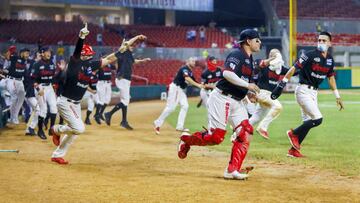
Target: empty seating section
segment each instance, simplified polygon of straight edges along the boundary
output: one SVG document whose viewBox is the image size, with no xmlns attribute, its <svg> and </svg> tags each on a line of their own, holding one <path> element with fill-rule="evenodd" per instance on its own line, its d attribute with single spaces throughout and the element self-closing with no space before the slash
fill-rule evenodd
<svg viewBox="0 0 360 203">
<path fill-rule="evenodd" d="M 224 47 L 226 43 L 232 41 L 231 37 L 216 29 L 206 29 L 206 38 L 204 42 L 201 42 L 199 38 L 199 32 L 197 32 L 197 37 L 194 41 L 188 42 L 186 39 L 186 32 L 192 27 L 171 27 L 147 25 L 106 25 L 104 29 L 102 29 L 98 26 L 90 23 L 89 26 L 90 34 L 88 37 L 87 42 L 92 45 L 97 45 L 96 38 L 98 33 L 102 33 L 103 43 L 106 46 L 118 46 L 122 39 L 120 34 L 122 29 L 127 36 L 142 34 L 148 36 L 148 41 L 147 46 L 154 47 L 184 47 L 201 48 L 210 47 L 213 42 L 217 44 L 220 47 Z M 70 22 L 40 21 L 8 20 L 2 19 L 0 22 L 0 40 L 9 39 L 13 37 L 16 38 L 17 42 L 26 43 L 37 43 L 40 38 L 42 38 L 44 44 L 57 44 L 57 42 L 62 41 L 66 44 L 73 44 L 76 40 L 79 30 L 82 26 L 82 23 Z M 198 31 L 198 27 L 194 27 L 197 31 Z"/>
<path fill-rule="evenodd" d="M 332 34 L 332 45 L 339 46 L 360 46 L 360 34 L 353 34 L 341 33 L 339 34 Z M 303 45 L 316 45 L 317 41 L 317 33 L 298 33 L 297 36 L 298 44 Z"/>
<path fill-rule="evenodd" d="M 355 2 L 356 1 L 350 0 L 324 0 L 320 1 L 308 0 L 301 0 L 297 2 L 297 13 L 300 18 L 327 18 L 350 19 L 360 19 L 360 5 Z M 277 14 L 280 18 L 289 17 L 289 0 L 272 0 L 273 6 Z"/>
</svg>

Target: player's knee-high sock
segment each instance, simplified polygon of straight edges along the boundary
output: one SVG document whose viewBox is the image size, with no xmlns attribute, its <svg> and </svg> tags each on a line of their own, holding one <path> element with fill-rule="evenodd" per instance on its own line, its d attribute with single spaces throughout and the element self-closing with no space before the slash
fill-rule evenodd
<svg viewBox="0 0 360 203">
<path fill-rule="evenodd" d="M 123 105 L 120 101 L 120 103 L 116 104 L 113 108 L 109 113 L 111 115 L 120 109 L 124 107 L 124 103 Z"/>
<path fill-rule="evenodd" d="M 53 125 L 54 126 L 56 119 L 57 114 L 52 114 L 51 112 L 50 117 L 50 129 Z"/>
<path fill-rule="evenodd" d="M 89 116 L 91 115 L 92 111 L 87 110 L 86 115 L 86 116 L 85 120 L 89 120 Z"/>
<path fill-rule="evenodd" d="M 124 105 L 122 109 L 122 122 L 127 122 L 127 106 Z"/>
<path fill-rule="evenodd" d="M 38 118 L 38 131 L 43 131 L 43 126 L 44 118 L 40 116 Z"/>
<path fill-rule="evenodd" d="M 103 106 L 102 104 L 102 110 L 101 108 L 100 115 L 102 115 L 103 114 L 107 105 L 108 104 L 104 104 Z"/>
<path fill-rule="evenodd" d="M 299 141 L 299 143 L 300 145 L 305 138 L 311 128 L 318 126 L 322 123 L 322 118 L 314 120 L 310 120 L 306 121 L 292 132 L 296 135 L 298 135 Z"/>
<path fill-rule="evenodd" d="M 101 108 L 102 110 L 102 105 L 100 104 L 96 104 L 96 112 L 94 116 L 97 117 L 95 116 L 100 116 Z"/>
</svg>

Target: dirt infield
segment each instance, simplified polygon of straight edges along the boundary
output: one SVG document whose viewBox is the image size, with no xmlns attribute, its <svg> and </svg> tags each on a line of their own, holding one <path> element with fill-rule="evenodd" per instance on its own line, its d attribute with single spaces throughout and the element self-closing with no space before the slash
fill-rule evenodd
<svg viewBox="0 0 360 203">
<path fill-rule="evenodd" d="M 128 131 L 119 127 L 119 112 L 114 119 L 111 128 L 94 124 L 87 128 L 87 132 L 79 137 L 72 146 L 66 158 L 70 161 L 70 165 L 62 166 L 50 162 L 50 156 L 54 147 L 50 141 L 42 141 L 36 137 L 24 137 L 24 125 L 0 131 L 0 149 L 20 149 L 20 154 L 8 153 L 0 153 L 0 202 L 301 202 L 360 202 L 360 178 L 352 178 L 339 176 L 333 173 L 316 169 L 261 161 L 247 160 L 246 164 L 255 165 L 255 169 L 247 181 L 240 181 L 224 180 L 221 175 L 228 160 L 228 154 L 214 151 L 204 148 L 194 148 L 187 160 L 178 160 L 176 148 L 179 134 L 169 125 L 164 125 L 160 135 L 156 136 L 152 129 L 152 122 L 159 114 L 166 103 L 158 101 L 132 103 L 129 108 L 130 122 L 136 130 Z"/>
</svg>

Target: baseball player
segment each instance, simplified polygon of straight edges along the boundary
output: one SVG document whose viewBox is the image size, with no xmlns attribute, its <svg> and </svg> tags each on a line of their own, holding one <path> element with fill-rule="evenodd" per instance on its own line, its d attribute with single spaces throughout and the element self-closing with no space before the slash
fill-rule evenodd
<svg viewBox="0 0 360 203">
<path fill-rule="evenodd" d="M 69 164 L 63 158 L 66 154 L 71 144 L 76 137 L 85 132 L 85 127 L 81 117 L 81 109 L 80 102 L 88 88 L 92 73 L 100 68 L 113 62 L 119 58 L 121 54 L 120 51 L 111 54 L 106 57 L 96 61 L 91 60 L 95 53 L 90 45 L 84 45 L 84 39 L 89 33 L 86 23 L 84 27 L 80 30 L 79 37 L 73 54 L 70 60 L 66 71 L 66 75 L 61 95 L 57 100 L 57 104 L 60 116 L 64 119 L 67 124 L 65 125 L 55 125 L 49 129 L 51 130 L 53 135 L 53 142 L 57 147 L 55 151 L 53 152 L 51 160 L 59 164 Z M 123 46 L 118 50 L 124 50 Z M 61 135 L 65 135 L 60 139 Z"/>
<path fill-rule="evenodd" d="M 47 139 L 43 129 L 44 120 L 47 114 L 49 105 L 50 119 L 50 127 L 54 125 L 55 123 L 57 112 L 58 112 L 56 104 L 56 95 L 52 85 L 54 76 L 55 76 L 56 66 L 51 59 L 51 51 L 49 47 L 45 46 L 40 48 L 41 60 L 37 61 L 33 66 L 34 72 L 32 73 L 32 77 L 34 81 L 35 94 L 37 95 L 38 104 L 40 109 L 38 120 L 38 136 L 42 139 Z M 52 135 L 50 131 L 49 130 L 49 135 Z"/>
<path fill-rule="evenodd" d="M 192 69 L 195 68 L 196 59 L 192 57 L 187 60 L 186 64 L 179 69 L 173 81 L 169 86 L 169 88 L 166 106 L 159 117 L 154 121 L 154 129 L 156 134 L 160 134 L 160 128 L 164 122 L 167 117 L 175 110 L 178 104 L 180 104 L 180 110 L 177 123 L 176 130 L 179 131 L 189 131 L 189 129 L 184 128 L 184 125 L 188 108 L 188 103 L 186 93 L 186 89 L 189 84 L 199 88 L 203 88 L 206 87 L 202 84 L 197 83 L 193 75 Z"/>
<path fill-rule="evenodd" d="M 120 109 L 122 109 L 122 120 L 120 125 L 125 128 L 129 130 L 134 130 L 129 124 L 127 120 L 127 107 L 130 101 L 130 87 L 132 71 L 133 64 L 138 64 L 152 60 L 150 58 L 140 59 L 134 59 L 132 53 L 137 43 L 145 40 L 147 36 L 139 35 L 135 37 L 124 43 L 126 50 L 121 56 L 118 61 L 118 66 L 117 77 L 115 81 L 116 85 L 120 91 L 120 103 L 116 104 L 111 111 L 104 114 L 105 120 L 108 126 L 111 122 L 111 118 L 114 113 Z"/>
<path fill-rule="evenodd" d="M 94 117 L 96 122 L 101 125 L 101 120 L 99 119 L 105 120 L 103 116 L 103 113 L 107 105 L 110 103 L 112 94 L 111 83 L 112 74 L 116 67 L 111 64 L 108 64 L 108 65 L 104 67 L 98 71 L 98 80 L 96 88 L 97 88 L 98 100 L 98 101 L 96 109 L 96 113 Z"/>
<path fill-rule="evenodd" d="M 22 51 L 19 57 L 16 53 L 16 50 L 12 49 L 9 49 L 8 54 L 8 61 L 9 63 L 7 67 L 6 66 L 7 72 L 6 87 L 10 95 L 11 100 L 10 111 L 10 121 L 14 124 L 19 124 L 18 116 L 21 108 L 25 99 L 25 90 L 23 82 L 26 72 L 27 60 L 29 56 L 29 52 Z"/>
<path fill-rule="evenodd" d="M 34 87 L 34 81 L 31 75 L 34 71 L 33 64 L 41 59 L 39 52 L 35 53 L 35 59 L 30 62 L 29 65 L 24 81 L 24 83 L 26 90 L 25 98 L 27 103 L 31 108 L 32 119 L 27 122 L 27 126 L 26 130 L 25 135 L 29 135 L 32 136 L 36 135 L 35 130 L 36 127 L 38 123 L 38 118 L 40 109 L 36 98 Z"/>
<path fill-rule="evenodd" d="M 244 105 L 241 100 L 246 96 L 249 91 L 259 92 L 259 88 L 255 84 L 251 82 L 254 70 L 253 65 L 252 53 L 259 51 L 261 43 L 258 32 L 252 29 L 245 29 L 240 34 L 240 48 L 233 51 L 228 55 L 225 62 L 223 74 L 224 79 L 221 79 L 217 84 L 215 90 L 211 92 L 208 102 L 208 130 L 191 134 L 183 132 L 180 138 L 178 149 L 178 158 L 185 159 L 190 149 L 190 146 L 195 145 L 199 146 L 214 145 L 220 144 L 223 140 L 226 133 L 226 128 L 228 121 L 238 135 L 233 141 L 232 151 L 229 164 L 224 171 L 224 178 L 229 179 L 235 179 L 242 180 L 247 178 L 248 174 L 240 173 L 242 163 L 246 156 L 253 132 L 253 128 L 249 122 L 247 112 Z"/>
<path fill-rule="evenodd" d="M 93 72 L 90 79 L 89 86 L 83 98 L 84 99 L 86 99 L 87 103 L 87 109 L 85 121 L 85 124 L 90 125 L 91 125 L 90 118 L 90 116 L 95 106 L 96 103 L 97 105 L 99 101 L 97 89 L 98 78 L 97 73 L 95 73 Z"/>
<path fill-rule="evenodd" d="M 268 128 L 269 124 L 279 116 L 282 110 L 282 105 L 277 99 L 273 101 L 270 97 L 271 93 L 276 86 L 278 81 L 280 80 L 281 75 L 285 75 L 289 69 L 284 66 L 284 62 L 281 55 L 280 51 L 277 49 L 272 49 L 269 53 L 269 58 L 264 60 L 256 60 L 255 65 L 258 71 L 257 78 L 257 84 L 260 89 L 260 92 L 257 96 L 257 104 L 254 113 L 249 120 L 250 123 L 253 127 L 259 123 L 256 130 L 259 134 L 266 139 L 269 139 Z"/>
<path fill-rule="evenodd" d="M 280 96 L 283 89 L 289 80 L 294 74 L 297 69 L 299 71 L 300 83 L 295 90 L 296 101 L 300 106 L 302 114 L 303 123 L 295 129 L 291 129 L 287 131 L 287 135 L 292 146 L 288 151 L 288 156 L 298 158 L 304 157 L 300 152 L 300 148 L 303 141 L 310 130 L 311 129 L 318 126 L 322 123 L 322 115 L 318 107 L 317 97 L 319 85 L 327 76 L 330 87 L 333 91 L 336 98 L 336 102 L 340 109 L 339 110 L 345 109 L 344 108 L 338 89 L 337 91 L 334 68 L 334 61 L 328 50 L 331 46 L 331 35 L 327 32 L 321 32 L 318 37 L 318 43 L 317 48 L 302 55 L 298 59 L 286 74 L 284 78 L 278 84 L 271 94 L 271 99 L 276 99 Z"/>
<path fill-rule="evenodd" d="M 207 88 L 203 89 L 200 90 L 200 94 L 201 100 L 198 105 L 197 107 L 201 106 L 202 104 L 205 108 L 206 107 L 208 98 L 210 93 L 215 87 L 215 83 L 221 79 L 222 77 L 222 71 L 220 67 L 218 67 L 218 63 L 216 58 L 212 56 L 208 58 L 207 63 L 207 69 L 202 73 L 201 77 L 202 81 L 202 84 L 207 84 Z"/>
</svg>

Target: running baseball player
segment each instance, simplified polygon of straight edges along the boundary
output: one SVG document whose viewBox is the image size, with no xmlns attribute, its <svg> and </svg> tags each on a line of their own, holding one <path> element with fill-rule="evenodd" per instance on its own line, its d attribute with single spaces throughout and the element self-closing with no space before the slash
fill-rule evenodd
<svg viewBox="0 0 360 203">
<path fill-rule="evenodd" d="M 5 67 L 7 70 L 6 88 L 10 94 L 11 101 L 10 110 L 10 122 L 14 124 L 19 124 L 18 116 L 21 108 L 25 99 L 25 90 L 23 82 L 26 72 L 27 60 L 29 56 L 29 52 L 22 51 L 18 56 L 15 50 L 9 49 L 8 54 L 8 60 L 9 62 L 8 67 Z"/>
<path fill-rule="evenodd" d="M 115 66 L 111 64 L 108 64 L 108 65 L 104 67 L 98 71 L 98 79 L 97 86 L 98 102 L 96 106 L 96 113 L 94 117 L 96 122 L 101 125 L 101 120 L 105 120 L 103 116 L 104 111 L 107 105 L 110 103 L 111 99 L 112 91 L 111 84 L 111 80 L 114 69 L 115 71 Z"/>
<path fill-rule="evenodd" d="M 252 29 L 246 29 L 241 32 L 240 37 L 240 48 L 233 51 L 228 55 L 225 62 L 223 74 L 224 79 L 221 79 L 217 84 L 215 89 L 210 95 L 208 102 L 208 130 L 196 132 L 192 134 L 185 132 L 182 133 L 178 148 L 178 157 L 182 159 L 186 158 L 191 146 L 194 145 L 200 146 L 213 145 L 218 145 L 223 141 L 225 136 L 227 123 L 229 122 L 238 135 L 233 141 L 232 151 L 229 163 L 224 172 L 224 179 L 235 179 L 242 180 L 247 178 L 249 174 L 240 173 L 240 169 L 248 151 L 253 132 L 253 128 L 249 122 L 247 112 L 244 105 L 241 100 L 246 96 L 249 91 L 259 92 L 259 88 L 255 84 L 251 82 L 254 70 L 253 65 L 252 53 L 259 51 L 261 43 L 258 32 Z"/>
<path fill-rule="evenodd" d="M 43 129 L 44 125 L 44 120 L 47 114 L 49 105 L 50 117 L 50 127 L 54 125 L 55 123 L 57 112 L 58 112 L 56 104 L 56 95 L 52 85 L 56 70 L 56 66 L 51 59 L 51 51 L 49 47 L 43 46 L 40 50 L 41 58 L 38 62 L 34 63 L 33 67 L 34 71 L 31 76 L 34 81 L 35 94 L 37 95 L 38 104 L 40 109 L 38 120 L 38 130 L 37 135 L 42 139 L 47 139 Z M 49 135 L 52 135 L 50 131 L 49 130 Z"/>
<path fill-rule="evenodd" d="M 207 85 L 207 88 L 202 89 L 200 90 L 200 94 L 201 100 L 197 106 L 197 107 L 201 107 L 199 106 L 202 105 L 206 108 L 207 108 L 207 101 L 210 93 L 215 87 L 215 83 L 221 79 L 222 77 L 222 71 L 220 67 L 218 67 L 218 63 L 216 58 L 212 56 L 208 58 L 207 63 L 207 69 L 201 74 L 202 84 Z"/>
<path fill-rule="evenodd" d="M 177 123 L 176 130 L 179 131 L 189 131 L 189 129 L 184 128 L 184 125 L 188 108 L 188 103 L 186 93 L 186 89 L 188 84 L 192 85 L 201 89 L 205 87 L 203 84 L 197 83 L 193 75 L 192 69 L 195 68 L 196 59 L 192 57 L 187 60 L 186 64 L 179 69 L 172 83 L 170 84 L 168 94 L 166 106 L 159 117 L 154 121 L 154 129 L 156 134 L 160 134 L 160 128 L 164 122 L 167 117 L 175 110 L 178 104 L 180 104 L 180 110 Z"/>
<path fill-rule="evenodd" d="M 117 77 L 115 81 L 117 87 L 120 91 L 120 103 L 116 104 L 111 111 L 104 114 L 105 120 L 108 126 L 111 124 L 111 118 L 114 113 L 120 109 L 122 109 L 122 120 L 120 125 L 128 130 L 133 130 L 133 127 L 130 126 L 127 120 L 127 108 L 129 104 L 130 100 L 130 89 L 132 70 L 133 64 L 137 64 L 147 62 L 151 60 L 150 58 L 140 59 L 134 59 L 132 53 L 137 43 L 146 40 L 146 36 L 142 35 L 139 35 L 127 41 L 125 41 L 124 44 L 126 48 L 126 51 L 120 55 L 119 54 L 118 64 Z"/>
<path fill-rule="evenodd" d="M 280 114 L 282 110 L 282 105 L 277 99 L 273 101 L 270 97 L 271 93 L 276 86 L 278 81 L 280 80 L 281 75 L 285 75 L 289 69 L 284 66 L 284 62 L 281 55 L 280 51 L 277 49 L 272 49 L 269 53 L 269 58 L 264 60 L 255 60 L 255 66 L 258 70 L 257 79 L 257 84 L 260 89 L 260 93 L 256 97 L 257 104 L 255 109 L 255 113 L 250 117 L 249 121 L 252 126 L 259 124 L 256 129 L 259 134 L 266 139 L 269 139 L 268 128 L 271 122 L 277 118 Z"/>
<path fill-rule="evenodd" d="M 88 88 L 92 73 L 102 67 L 114 62 L 121 55 L 120 51 L 111 54 L 106 57 L 96 61 L 92 60 L 94 53 L 92 47 L 88 45 L 84 45 L 84 40 L 89 33 L 86 23 L 84 27 L 80 30 L 79 37 L 73 54 L 66 70 L 66 75 L 61 96 L 58 97 L 57 104 L 60 116 L 64 119 L 67 124 L 65 125 L 54 125 L 51 129 L 53 136 L 53 142 L 57 147 L 55 151 L 53 152 L 51 160 L 59 164 L 68 164 L 68 162 L 63 158 L 66 154 L 71 144 L 76 137 L 85 132 L 85 126 L 81 118 L 81 109 L 80 102 Z M 123 50 L 123 46 L 118 50 Z M 62 139 L 60 140 L 61 135 L 63 135 Z"/>
<path fill-rule="evenodd" d="M 319 85 L 327 76 L 330 87 L 333 91 L 336 98 L 336 102 L 340 110 L 344 109 L 344 106 L 337 88 L 334 69 L 334 60 L 328 51 L 331 46 L 331 34 L 327 32 L 321 32 L 318 37 L 318 44 L 316 49 L 308 52 L 300 56 L 293 66 L 290 69 L 285 76 L 282 81 L 279 82 L 271 95 L 271 99 L 276 99 L 280 96 L 282 91 L 286 84 L 294 74 L 296 70 L 299 70 L 300 84 L 296 87 L 295 92 L 296 101 L 300 106 L 302 115 L 303 123 L 295 129 L 291 129 L 286 132 L 292 147 L 288 151 L 288 156 L 298 158 L 305 157 L 300 152 L 300 148 L 303 141 L 310 130 L 311 129 L 318 126 L 322 123 L 322 115 L 318 107 L 317 97 Z"/>
</svg>

